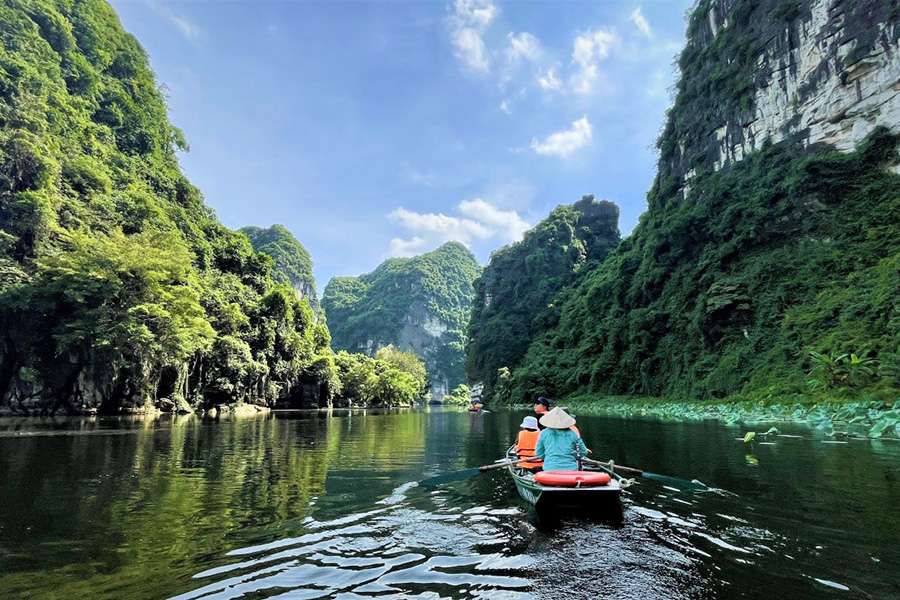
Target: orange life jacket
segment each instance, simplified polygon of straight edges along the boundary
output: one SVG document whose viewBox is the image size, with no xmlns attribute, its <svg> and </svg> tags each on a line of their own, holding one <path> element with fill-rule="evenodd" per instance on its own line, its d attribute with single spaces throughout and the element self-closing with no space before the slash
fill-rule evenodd
<svg viewBox="0 0 900 600">
<path fill-rule="evenodd" d="M 538 430 L 530 430 L 524 429 L 519 432 L 516 445 L 516 451 L 519 458 L 526 458 L 535 456 L 535 449 L 541 432 Z M 525 463 L 521 463 L 520 466 L 526 469 L 533 470 L 539 469 L 542 465 L 542 461 L 530 461 Z"/>
</svg>

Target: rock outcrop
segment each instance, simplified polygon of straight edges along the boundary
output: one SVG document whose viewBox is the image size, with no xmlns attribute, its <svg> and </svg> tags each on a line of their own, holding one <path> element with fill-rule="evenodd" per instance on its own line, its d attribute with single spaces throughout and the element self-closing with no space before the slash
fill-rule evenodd
<svg viewBox="0 0 900 600">
<path fill-rule="evenodd" d="M 301 298 L 306 299 L 312 308 L 318 310 L 319 304 L 315 281 L 312 271 L 312 260 L 309 253 L 287 228 L 279 224 L 275 224 L 268 228 L 263 228 L 252 226 L 247 226 L 240 229 L 249 239 L 254 249 L 271 257 L 275 263 L 276 277 L 290 284 Z"/>
<path fill-rule="evenodd" d="M 681 55 L 678 93 L 661 137 L 658 175 L 648 195 L 648 209 L 633 232 L 601 264 L 590 267 L 557 295 L 558 318 L 528 349 L 518 368 L 504 376 L 508 399 L 519 402 L 534 395 L 615 394 L 667 395 L 690 399 L 740 397 L 764 401 L 794 398 L 881 398 L 892 402 L 900 391 L 900 305 L 900 176 L 894 172 L 900 155 L 900 112 L 898 108 L 898 3 L 894 0 L 699 0 L 689 20 L 687 43 Z"/>
<path fill-rule="evenodd" d="M 691 179 L 702 172 L 718 170 L 769 144 L 789 139 L 812 151 L 825 146 L 847 152 L 853 149 L 879 126 L 894 128 L 900 120 L 900 11 L 896 2 L 878 0 L 763 0 L 751 3 L 741 0 L 707 0 L 699 2 L 692 17 L 687 46 L 682 57 L 683 80 L 679 83 L 679 96 L 666 134 L 661 141 L 663 173 L 681 178 L 689 197 Z M 690 68 L 689 63 L 716 63 L 716 73 Z"/>
<path fill-rule="evenodd" d="M 463 364 L 463 337 L 474 294 L 473 281 L 481 270 L 473 255 L 460 243 L 450 242 L 431 252 L 412 258 L 395 258 L 387 260 L 372 272 L 358 277 L 338 277 L 331 280 L 325 289 L 322 303 L 332 335 L 333 348 L 375 355 L 378 349 L 391 344 L 403 350 L 412 351 L 424 360 L 428 370 L 432 399 L 438 400 L 451 389 L 464 381 Z"/>
</svg>

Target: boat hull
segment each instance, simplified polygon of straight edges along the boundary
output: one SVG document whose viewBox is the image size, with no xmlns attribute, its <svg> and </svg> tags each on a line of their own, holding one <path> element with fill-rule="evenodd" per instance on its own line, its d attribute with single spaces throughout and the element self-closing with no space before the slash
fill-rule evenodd
<svg viewBox="0 0 900 600">
<path fill-rule="evenodd" d="M 601 509 L 608 507 L 610 503 L 617 503 L 622 489 L 617 475 L 607 470 L 600 468 L 596 470 L 606 472 L 610 475 L 611 479 L 607 485 L 575 488 L 569 487 L 546 486 L 534 481 L 533 474 L 529 472 L 511 465 L 508 470 L 515 484 L 518 493 L 521 498 L 539 509 L 552 507 L 559 508 L 582 509 Z"/>
</svg>

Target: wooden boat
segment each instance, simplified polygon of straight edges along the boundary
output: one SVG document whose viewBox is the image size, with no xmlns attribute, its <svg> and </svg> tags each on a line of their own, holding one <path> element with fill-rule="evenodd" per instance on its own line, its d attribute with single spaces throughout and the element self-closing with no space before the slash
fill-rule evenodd
<svg viewBox="0 0 900 600">
<path fill-rule="evenodd" d="M 611 501 L 617 505 L 622 487 L 620 481 L 621 477 L 609 470 L 602 467 L 585 466 L 584 470 L 590 472 L 600 472 L 608 474 L 610 479 L 606 485 L 585 487 L 565 487 L 544 485 L 535 481 L 534 473 L 526 469 L 511 464 L 507 469 L 512 477 L 519 495 L 525 500 L 539 509 L 552 507 L 557 508 L 571 508 L 583 510 L 601 509 L 609 506 Z M 515 446 L 507 451 L 507 459 L 516 461 Z"/>
</svg>

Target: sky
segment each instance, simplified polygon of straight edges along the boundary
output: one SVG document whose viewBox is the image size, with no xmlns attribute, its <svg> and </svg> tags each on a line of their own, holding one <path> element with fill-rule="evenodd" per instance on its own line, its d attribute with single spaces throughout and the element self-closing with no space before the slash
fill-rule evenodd
<svg viewBox="0 0 900 600">
<path fill-rule="evenodd" d="M 518 239 L 559 204 L 571 204 L 587 193 L 619 204 L 622 235 L 629 233 L 646 207 L 645 196 L 656 172 L 656 145 L 677 75 L 674 62 L 684 42 L 685 18 L 691 0 L 551 2 L 480 0 L 359 2 L 166 0 L 111 0 L 124 25 L 143 45 L 168 101 L 171 121 L 184 131 L 191 149 L 179 157 L 184 170 L 226 226 L 285 224 L 311 253 L 319 291 L 332 276 L 357 275 L 370 271 L 387 257 L 418 255 L 452 239 L 466 244 L 483 264 L 493 250 Z"/>
</svg>

